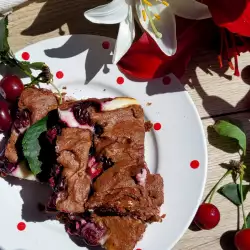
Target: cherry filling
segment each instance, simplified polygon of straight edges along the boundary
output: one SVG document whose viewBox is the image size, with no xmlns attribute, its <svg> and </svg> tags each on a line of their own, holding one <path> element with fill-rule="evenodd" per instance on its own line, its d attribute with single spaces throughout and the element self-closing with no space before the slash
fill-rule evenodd
<svg viewBox="0 0 250 250">
<path fill-rule="evenodd" d="M 16 114 L 16 118 L 13 124 L 13 127 L 18 134 L 21 133 L 23 133 L 30 125 L 30 115 L 28 110 L 24 110 L 22 111 L 18 110 Z"/>
<path fill-rule="evenodd" d="M 91 246 L 97 246 L 103 243 L 104 243 L 106 236 L 106 228 L 102 227 L 99 225 L 90 221 L 86 221 L 83 217 L 77 216 L 69 215 L 67 220 L 65 224 L 66 230 L 68 234 L 82 238 L 86 243 L 87 244 Z"/>
<path fill-rule="evenodd" d="M 88 111 L 88 108 L 93 107 L 95 110 L 100 111 L 101 109 L 101 103 L 93 101 L 82 101 L 84 102 L 79 102 L 72 107 L 72 111 L 74 115 L 75 118 L 79 124 L 83 125 L 85 124 L 92 125 L 90 115 Z"/>
<path fill-rule="evenodd" d="M 102 156 L 101 155 L 100 160 L 103 164 L 104 171 L 105 170 L 106 170 L 114 165 L 114 163 L 111 159 L 104 156 Z"/>
<path fill-rule="evenodd" d="M 16 170 L 17 166 L 16 164 L 10 163 L 3 155 L 0 159 L 0 176 L 4 177 L 10 174 Z"/>
<path fill-rule="evenodd" d="M 53 126 L 52 128 L 47 131 L 46 136 L 50 143 L 53 144 L 55 141 L 57 137 L 57 135 L 60 135 L 62 130 L 60 126 Z"/>
<path fill-rule="evenodd" d="M 98 124 L 95 124 L 94 129 L 94 131 L 97 136 L 101 136 L 103 134 L 104 130 L 102 126 Z"/>
<path fill-rule="evenodd" d="M 47 205 L 47 210 L 50 211 L 56 211 L 56 201 L 58 197 L 58 193 L 64 190 L 65 190 L 66 185 L 65 180 L 62 176 L 61 174 L 63 169 L 63 167 L 57 164 L 52 168 L 51 172 L 51 176 L 48 181 L 54 192 L 53 193 L 49 200 L 48 204 Z"/>
</svg>

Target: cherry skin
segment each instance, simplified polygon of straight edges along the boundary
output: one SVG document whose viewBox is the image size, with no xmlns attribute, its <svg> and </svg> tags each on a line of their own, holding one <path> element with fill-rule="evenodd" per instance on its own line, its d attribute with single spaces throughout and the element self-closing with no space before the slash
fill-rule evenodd
<svg viewBox="0 0 250 250">
<path fill-rule="evenodd" d="M 200 205 L 194 219 L 195 224 L 200 228 L 203 229 L 208 230 L 212 229 L 217 226 L 220 220 L 220 213 L 217 207 L 214 205 L 210 203 L 204 203 Z"/>
<path fill-rule="evenodd" d="M 14 75 L 10 75 L 5 77 L 0 81 L 0 92 L 3 96 L 6 99 L 11 102 L 15 102 L 16 100 L 21 94 L 24 88 L 24 86 L 21 80 L 21 79 Z"/>
<path fill-rule="evenodd" d="M 10 129 L 11 125 L 12 122 L 10 113 L 7 103 L 3 101 L 0 101 L 0 131 L 2 132 L 6 132 Z"/>
<path fill-rule="evenodd" d="M 248 229 L 244 229 L 240 231 L 236 234 L 234 239 L 235 245 L 236 246 L 238 250 L 249 250 L 250 248 L 250 228 L 246 228 Z"/>
</svg>

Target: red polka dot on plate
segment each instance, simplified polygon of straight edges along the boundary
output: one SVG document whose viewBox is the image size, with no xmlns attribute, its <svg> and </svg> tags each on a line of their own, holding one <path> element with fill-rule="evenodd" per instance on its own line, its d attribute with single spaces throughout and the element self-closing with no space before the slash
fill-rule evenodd
<svg viewBox="0 0 250 250">
<path fill-rule="evenodd" d="M 124 78 L 122 77 L 118 77 L 117 80 L 118 85 L 119 84 L 123 84 L 124 82 Z"/>
<path fill-rule="evenodd" d="M 62 79 L 64 77 L 64 73 L 62 71 L 58 71 L 56 74 L 56 76 L 58 79 Z"/>
<path fill-rule="evenodd" d="M 20 231 L 24 231 L 26 227 L 26 224 L 24 222 L 20 222 L 19 224 L 18 222 L 17 229 Z"/>
<path fill-rule="evenodd" d="M 22 55 L 22 59 L 26 61 L 30 59 L 30 54 L 27 52 L 23 52 Z"/>
<path fill-rule="evenodd" d="M 161 124 L 159 123 L 155 123 L 154 125 L 154 129 L 157 131 L 161 129 Z"/>
<path fill-rule="evenodd" d="M 195 169 L 199 167 L 200 165 L 199 161 L 197 160 L 193 160 L 193 162 L 192 160 L 190 164 L 191 168 Z"/>
<path fill-rule="evenodd" d="M 103 49 L 109 49 L 110 47 L 110 42 L 106 41 L 105 40 L 102 44 Z"/>
<path fill-rule="evenodd" d="M 162 80 L 164 85 L 167 85 L 171 83 L 171 78 L 169 76 L 165 76 Z"/>
</svg>

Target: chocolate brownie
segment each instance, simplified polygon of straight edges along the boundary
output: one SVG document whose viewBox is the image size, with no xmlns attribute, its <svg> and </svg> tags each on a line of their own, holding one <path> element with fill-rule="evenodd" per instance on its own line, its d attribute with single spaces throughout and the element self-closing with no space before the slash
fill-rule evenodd
<svg viewBox="0 0 250 250">
<path fill-rule="evenodd" d="M 144 112 L 140 105 L 133 102 L 127 105 L 125 99 L 119 98 L 113 100 L 107 99 L 89 99 L 84 101 L 68 102 L 59 107 L 59 116 L 69 129 L 78 129 L 79 133 L 72 133 L 75 143 L 77 143 L 78 135 L 81 131 L 88 131 L 89 135 L 92 135 L 92 145 L 90 148 L 90 141 L 84 143 L 85 147 L 90 149 L 89 153 L 89 157 L 84 153 L 84 165 L 82 169 L 83 176 L 90 177 L 88 182 L 82 181 L 78 175 L 74 175 L 80 185 L 84 186 L 82 198 L 77 204 L 80 209 L 69 209 L 69 206 L 58 207 L 58 202 L 56 206 L 58 210 L 77 213 L 90 211 L 93 215 L 87 224 L 81 224 L 83 227 L 82 231 L 79 223 L 75 225 L 78 236 L 82 237 L 88 242 L 88 238 L 94 239 L 103 236 L 104 232 L 104 227 L 109 232 L 99 243 L 107 249 L 123 249 L 132 250 L 137 242 L 141 237 L 146 227 L 147 222 L 161 221 L 160 212 L 160 207 L 163 202 L 163 180 L 160 175 L 154 175 L 150 173 L 145 164 L 144 153 L 144 145 L 145 129 Z M 77 189 L 73 189 L 72 193 L 67 192 L 59 197 L 73 197 L 77 196 Z M 69 169 L 75 164 L 73 158 L 69 161 Z M 57 161 L 63 166 L 65 172 L 65 163 L 59 162 L 60 156 Z M 64 180 L 67 182 L 68 177 L 64 174 Z M 90 185 L 92 191 L 87 198 L 87 194 L 90 190 Z M 69 199 L 69 203 L 72 204 L 72 199 Z M 72 233 L 72 229 L 67 231 Z"/>
</svg>

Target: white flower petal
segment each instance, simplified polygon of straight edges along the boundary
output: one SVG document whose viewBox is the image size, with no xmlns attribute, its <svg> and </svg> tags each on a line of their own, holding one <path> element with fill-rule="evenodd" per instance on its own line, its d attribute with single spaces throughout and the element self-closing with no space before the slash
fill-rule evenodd
<svg viewBox="0 0 250 250">
<path fill-rule="evenodd" d="M 169 0 L 169 2 L 170 6 L 175 14 L 179 16 L 184 18 L 197 20 L 209 18 L 211 17 L 211 15 L 208 8 L 205 4 L 200 3 L 195 0 Z"/>
<path fill-rule="evenodd" d="M 114 52 L 113 59 L 113 63 L 116 64 L 124 55 L 129 49 L 131 46 L 135 37 L 135 28 L 133 15 L 132 11 L 132 7 L 130 5 L 129 10 L 129 12 L 127 18 L 122 22 L 120 24 L 117 40 Z"/>
<path fill-rule="evenodd" d="M 126 0 L 113 0 L 111 3 L 104 5 L 99 6 L 95 8 L 89 10 L 84 13 L 85 18 L 94 23 L 109 24 L 115 24 L 124 21 L 128 14 L 128 9 L 129 5 L 127 4 Z"/>
<path fill-rule="evenodd" d="M 159 47 L 166 55 L 171 56 L 175 54 L 177 48 L 176 31 L 176 26 L 175 17 L 171 10 L 172 9 L 161 4 L 157 4 L 153 6 L 150 8 L 151 12 L 152 13 L 161 15 L 160 16 L 160 20 L 154 19 L 154 23 L 157 30 L 162 34 L 161 38 L 156 37 L 156 36 L 150 24 L 148 16 L 144 22 L 142 11 L 144 8 L 140 2 L 137 2 L 136 7 L 137 12 L 140 22 L 142 26 L 150 35 L 158 45 Z"/>
</svg>

